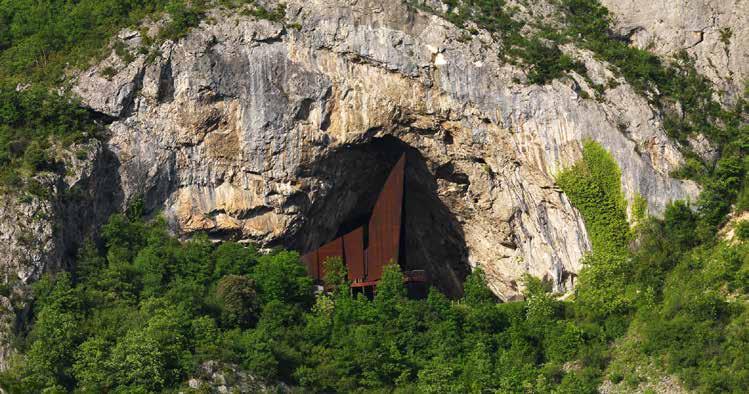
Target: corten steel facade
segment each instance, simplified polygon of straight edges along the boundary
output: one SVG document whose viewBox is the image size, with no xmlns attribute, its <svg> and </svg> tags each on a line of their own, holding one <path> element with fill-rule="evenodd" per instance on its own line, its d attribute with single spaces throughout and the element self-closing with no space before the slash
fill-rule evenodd
<svg viewBox="0 0 749 394">
<path fill-rule="evenodd" d="M 348 270 L 348 279 L 352 282 L 359 281 L 366 276 L 365 267 L 364 232 L 362 226 L 356 229 L 343 236 L 344 254 Z"/>
<path fill-rule="evenodd" d="M 400 158 L 391 171 L 376 201 L 370 220 L 366 226 L 359 227 L 352 231 L 321 246 L 317 249 L 303 255 L 302 260 L 306 266 L 309 274 L 320 283 L 324 277 L 324 262 L 330 257 L 341 257 L 348 270 L 348 278 L 353 287 L 374 286 L 381 277 L 384 266 L 390 262 L 398 263 L 400 255 L 401 233 L 404 191 L 405 167 L 405 153 Z M 425 282 L 425 275 L 421 272 L 406 273 L 407 281 Z"/>
<path fill-rule="evenodd" d="M 368 227 L 369 233 L 369 244 L 366 251 L 367 259 L 367 281 L 378 281 L 381 277 L 383 268 L 389 261 L 398 262 L 401 230 L 401 216 L 403 203 L 405 156 L 402 156 L 391 171 L 375 204 Z"/>
</svg>

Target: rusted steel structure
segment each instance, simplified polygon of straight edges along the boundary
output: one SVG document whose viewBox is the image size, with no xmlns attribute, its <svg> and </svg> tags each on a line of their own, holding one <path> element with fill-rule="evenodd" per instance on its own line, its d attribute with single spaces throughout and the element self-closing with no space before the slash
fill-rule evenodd
<svg viewBox="0 0 749 394">
<path fill-rule="evenodd" d="M 405 154 L 403 154 L 391 171 L 378 197 L 368 223 L 303 255 L 302 259 L 310 276 L 320 283 L 324 277 L 324 262 L 330 257 L 340 257 L 346 265 L 352 288 L 375 286 L 382 275 L 383 267 L 390 262 L 398 263 L 400 261 L 405 172 Z M 411 271 L 404 274 L 407 282 L 426 282 L 426 276 L 423 271 Z"/>
<path fill-rule="evenodd" d="M 354 282 L 360 280 L 366 276 L 365 263 L 364 236 L 363 226 L 356 229 L 343 236 L 344 255 L 346 264 L 348 269 L 348 277 L 349 281 Z"/>
<path fill-rule="evenodd" d="M 366 252 L 367 258 L 367 280 L 376 281 L 380 279 L 384 265 L 391 261 L 398 262 L 401 231 L 401 221 L 403 201 L 405 166 L 405 155 L 403 155 L 392 169 L 376 202 L 368 225 L 369 235 L 369 244 Z"/>
</svg>

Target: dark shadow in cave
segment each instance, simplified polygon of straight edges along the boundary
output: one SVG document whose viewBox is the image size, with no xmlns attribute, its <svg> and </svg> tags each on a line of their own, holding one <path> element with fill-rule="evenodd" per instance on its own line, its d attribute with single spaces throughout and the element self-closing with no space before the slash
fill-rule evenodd
<svg viewBox="0 0 749 394">
<path fill-rule="evenodd" d="M 311 169 L 303 169 L 298 176 L 322 180 L 329 188 L 317 194 L 321 197 L 311 203 L 306 212 L 307 220 L 299 232 L 289 238 L 286 246 L 304 252 L 311 250 L 367 222 L 386 177 L 402 153 L 406 153 L 406 166 L 401 254 L 400 264 L 404 270 L 426 270 L 433 285 L 449 296 L 456 297 L 462 295 L 462 284 L 469 271 L 467 260 L 467 250 L 462 229 L 455 217 L 437 196 L 437 182 L 422 155 L 414 148 L 393 137 L 375 138 L 367 143 L 341 148 L 311 165 Z"/>
</svg>

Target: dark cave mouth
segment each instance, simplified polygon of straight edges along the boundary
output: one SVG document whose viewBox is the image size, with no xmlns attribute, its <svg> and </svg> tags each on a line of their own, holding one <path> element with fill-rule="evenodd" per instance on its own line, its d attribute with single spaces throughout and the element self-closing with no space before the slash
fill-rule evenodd
<svg viewBox="0 0 749 394">
<path fill-rule="evenodd" d="M 462 292 L 462 282 L 470 271 L 467 262 L 467 250 L 462 229 L 456 218 L 438 197 L 436 178 L 423 156 L 414 148 L 394 137 L 387 136 L 364 143 L 341 148 L 314 163 L 312 171 L 302 171 L 300 176 L 320 179 L 330 186 L 323 196 L 308 206 L 305 225 L 290 242 L 291 247 L 303 253 L 317 248 L 321 245 L 364 225 L 370 220 L 373 208 L 388 175 L 402 154 L 406 156 L 399 263 L 404 271 L 424 270 L 430 279 L 431 284 L 450 296 L 459 296 Z"/>
</svg>

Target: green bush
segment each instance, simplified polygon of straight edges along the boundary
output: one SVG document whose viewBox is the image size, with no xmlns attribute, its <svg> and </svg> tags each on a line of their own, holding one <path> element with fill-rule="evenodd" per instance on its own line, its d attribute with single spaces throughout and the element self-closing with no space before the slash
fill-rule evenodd
<svg viewBox="0 0 749 394">
<path fill-rule="evenodd" d="M 263 7 L 255 4 L 252 8 L 246 8 L 241 12 L 246 15 L 251 15 L 259 19 L 263 19 L 278 22 L 282 22 L 285 17 L 286 8 L 285 4 L 278 4 L 274 9 L 270 11 Z"/>
<path fill-rule="evenodd" d="M 240 326 L 245 328 L 251 326 L 257 319 L 259 306 L 257 300 L 257 295 L 254 282 L 252 279 L 246 276 L 232 275 L 228 275 L 223 277 L 218 281 L 216 291 L 217 297 L 220 301 L 222 312 L 221 320 L 226 327 L 233 327 Z"/>
<path fill-rule="evenodd" d="M 163 39 L 170 39 L 175 40 L 184 37 L 191 28 L 197 26 L 202 18 L 203 10 L 199 5 L 202 2 L 193 2 L 192 4 L 180 1 L 172 1 L 166 5 L 166 10 L 170 16 L 169 21 L 159 32 L 159 37 Z"/>
<path fill-rule="evenodd" d="M 554 79 L 560 78 L 568 71 L 573 70 L 577 71 L 580 75 L 585 75 L 586 71 L 584 65 L 574 61 L 567 55 L 562 53 L 555 42 L 546 43 L 538 38 L 530 39 L 523 49 L 522 56 L 524 61 L 533 66 L 528 74 L 529 82 L 535 84 L 544 84 Z"/>
<path fill-rule="evenodd" d="M 735 232 L 738 239 L 744 241 L 748 241 L 749 239 L 749 220 L 745 220 L 738 222 L 735 226 Z"/>
</svg>

